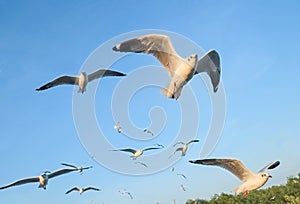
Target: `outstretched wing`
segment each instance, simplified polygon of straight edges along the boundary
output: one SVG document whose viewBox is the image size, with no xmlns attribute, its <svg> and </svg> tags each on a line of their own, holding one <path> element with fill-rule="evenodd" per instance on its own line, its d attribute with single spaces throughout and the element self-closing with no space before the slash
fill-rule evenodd
<svg viewBox="0 0 300 204">
<path fill-rule="evenodd" d="M 121 151 L 130 152 L 134 154 L 136 151 L 135 149 L 127 148 L 123 149 L 119 149 L 115 150 L 112 151 Z"/>
<path fill-rule="evenodd" d="M 183 147 L 181 147 L 177 148 L 174 152 L 174 154 L 178 151 L 183 151 Z"/>
<path fill-rule="evenodd" d="M 39 88 L 36 89 L 36 91 L 40 91 L 51 88 L 52 87 L 64 84 L 74 85 L 78 85 L 78 77 L 68 76 L 62 76 L 44 85 Z"/>
<path fill-rule="evenodd" d="M 192 140 L 188 142 L 187 145 L 188 145 L 195 142 L 199 142 L 199 140 Z"/>
<path fill-rule="evenodd" d="M 182 61 L 182 59 L 176 52 L 169 37 L 165 35 L 155 34 L 149 34 L 126 41 L 114 47 L 113 48 L 114 51 L 127 52 L 143 53 L 150 54 L 154 55 L 167 70 L 169 72 L 170 76 L 172 76 L 174 71 L 173 68 L 178 66 L 176 65 Z"/>
<path fill-rule="evenodd" d="M 88 75 L 88 80 L 89 82 L 96 79 L 107 76 L 126 76 L 126 74 L 119 72 L 106 69 L 99 69 L 94 72 Z"/>
<path fill-rule="evenodd" d="M 213 165 L 221 167 L 229 171 L 236 176 L 241 180 L 244 182 L 250 177 L 254 176 L 254 174 L 243 165 L 241 161 L 234 159 L 203 159 L 201 160 L 189 161 L 189 162 L 198 164 L 209 165 Z"/>
<path fill-rule="evenodd" d="M 20 185 L 28 183 L 37 182 L 39 182 L 39 177 L 33 177 L 35 178 L 30 178 L 22 179 L 7 185 L 2 187 L 0 187 L 0 190 L 8 188 L 13 186 Z"/>
<path fill-rule="evenodd" d="M 84 189 L 85 191 L 90 190 L 100 191 L 100 189 L 93 187 L 88 187 Z"/>
<path fill-rule="evenodd" d="M 73 189 L 68 190 L 65 194 L 67 194 L 75 190 L 79 191 L 79 188 L 75 187 L 71 188 Z"/>
<path fill-rule="evenodd" d="M 213 50 L 211 50 L 207 52 L 198 62 L 195 74 L 201 73 L 202 72 L 206 72 L 209 76 L 215 92 L 218 90 L 218 86 L 219 84 L 221 71 L 220 62 L 220 57 L 217 51 Z"/>
<path fill-rule="evenodd" d="M 69 167 L 76 168 L 77 170 L 78 167 L 74 165 L 66 163 L 61 163 L 61 165 L 68 166 Z"/>
<path fill-rule="evenodd" d="M 68 173 L 73 171 L 77 171 L 77 169 L 73 169 L 75 168 L 71 169 L 61 169 L 54 172 L 48 175 L 48 177 L 49 179 L 60 175 Z"/>
<path fill-rule="evenodd" d="M 273 162 L 272 162 L 259 171 L 260 172 L 264 172 L 268 170 L 276 168 L 280 163 L 280 161 L 275 161 Z"/>
<path fill-rule="evenodd" d="M 173 147 L 174 147 L 179 144 L 183 144 L 184 146 L 184 143 L 182 142 L 178 142 L 174 144 Z"/>
<path fill-rule="evenodd" d="M 151 148 L 146 148 L 142 150 L 145 151 L 157 149 L 162 149 L 158 147 L 149 147 Z"/>
</svg>

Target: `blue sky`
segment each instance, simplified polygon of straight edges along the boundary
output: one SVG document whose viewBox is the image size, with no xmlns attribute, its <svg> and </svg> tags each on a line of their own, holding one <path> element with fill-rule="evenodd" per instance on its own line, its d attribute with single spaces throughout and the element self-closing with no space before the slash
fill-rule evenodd
<svg viewBox="0 0 300 204">
<path fill-rule="evenodd" d="M 153 29 L 180 34 L 196 43 L 205 51 L 215 49 L 220 53 L 222 62 L 222 78 L 226 99 L 226 117 L 222 134 L 216 147 L 209 157 L 231 157 L 241 159 L 250 170 L 257 171 L 273 160 L 281 160 L 281 165 L 270 173 L 274 176 L 264 187 L 283 184 L 288 176 L 299 174 L 300 152 L 299 153 L 300 133 L 299 65 L 299 4 L 296 0 L 283 3 L 279 1 L 266 2 L 256 1 L 175 1 L 171 2 L 151 1 L 147 2 L 135 1 L 66 1 L 62 3 L 58 1 L 19 1 L 18 3 L 1 0 L 0 5 L 0 78 L 1 82 L 0 119 L 1 128 L 0 159 L 1 164 L 0 175 L 1 186 L 19 179 L 38 175 L 47 170 L 53 171 L 62 167 L 59 163 L 66 162 L 81 165 L 93 165 L 94 168 L 82 174 L 74 173 L 51 179 L 46 191 L 37 188 L 37 184 L 28 184 L 0 191 L 0 203 L 39 203 L 43 199 L 45 204 L 50 203 L 96 203 L 172 203 L 174 198 L 179 204 L 190 198 L 209 198 L 216 193 L 229 192 L 241 182 L 223 169 L 189 164 L 187 160 L 199 158 L 210 123 L 211 115 L 210 91 L 201 78 L 193 78 L 184 89 L 181 97 L 178 101 L 170 100 L 161 95 L 159 87 L 151 86 L 138 90 L 129 102 L 128 109 L 121 113 L 114 110 L 112 101 L 125 78 L 108 78 L 101 80 L 98 86 L 96 81 L 83 95 L 76 93 L 77 89 L 67 86 L 58 87 L 37 93 L 35 89 L 47 82 L 63 74 L 76 75 L 90 63 L 91 54 L 108 41 L 122 34 L 138 30 Z M 122 161 L 116 160 L 111 151 L 98 149 L 97 142 L 91 141 L 96 149 L 85 149 L 81 143 L 83 140 L 76 130 L 74 115 L 74 100 L 88 96 L 95 87 L 95 114 L 107 141 L 117 148 L 129 147 L 138 148 L 148 147 L 155 143 L 161 143 L 171 149 L 181 125 L 180 105 L 188 93 L 189 86 L 196 97 L 200 122 L 199 129 L 196 135 L 189 135 L 189 131 L 185 130 L 186 137 L 196 137 L 201 141 L 193 145 L 188 154 L 175 163 L 175 172 L 171 172 L 170 168 L 162 169 L 157 173 L 141 176 L 128 175 L 116 172 L 99 164 L 99 160 L 106 159 L 111 160 L 111 164 L 119 163 L 126 168 L 133 168 L 127 162 L 132 162 L 125 153 Z M 165 111 L 166 123 L 163 129 L 157 129 L 158 134 L 153 140 L 145 140 L 142 130 L 140 139 L 133 139 L 116 133 L 113 126 L 119 115 L 128 113 L 136 130 L 123 128 L 125 132 L 138 131 L 153 124 L 154 132 L 158 121 L 156 114 L 151 122 L 150 113 L 156 113 L 154 107 L 158 107 Z M 153 57 L 144 55 L 129 55 L 112 64 L 111 69 L 128 73 L 128 77 L 133 76 L 138 67 L 160 65 Z M 64 195 L 65 191 L 74 186 L 87 186 L 91 185 L 101 188 L 102 192 L 88 192 L 82 195 L 76 194 Z M 109 66 L 105 57 L 93 62 L 95 66 L 104 67 Z M 134 197 L 133 201 L 117 192 L 123 189 L 130 191 Z M 189 53 L 189 50 L 175 44 L 175 49 Z M 91 152 L 97 154 L 98 162 L 90 159 Z M 175 173 L 183 173 L 189 178 L 185 181 Z M 158 152 L 148 152 L 140 161 L 147 160 L 147 156 Z M 180 190 L 180 183 L 186 187 L 186 193 Z M 107 54 L 111 56 L 113 51 L 108 49 Z M 87 67 L 92 70 L 98 67 Z"/>
</svg>

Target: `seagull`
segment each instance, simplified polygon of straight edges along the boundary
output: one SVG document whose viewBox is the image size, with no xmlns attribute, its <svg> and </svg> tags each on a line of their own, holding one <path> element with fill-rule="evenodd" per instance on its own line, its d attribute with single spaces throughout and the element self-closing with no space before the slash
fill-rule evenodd
<svg viewBox="0 0 300 204">
<path fill-rule="evenodd" d="M 162 93 L 169 98 L 173 98 L 178 99 L 181 93 L 183 87 L 194 75 L 202 72 L 206 72 L 209 76 L 215 93 L 217 91 L 220 79 L 220 58 L 218 53 L 214 50 L 209 51 L 198 61 L 198 54 L 193 54 L 186 58 L 185 59 L 178 55 L 178 54 L 175 50 L 169 37 L 165 35 L 157 34 L 149 34 L 143 36 L 137 37 L 121 43 L 112 48 L 114 51 L 127 52 L 143 53 L 147 54 L 151 54 L 159 60 L 161 64 L 165 67 L 171 79 L 170 83 L 162 90 Z"/>
<path fill-rule="evenodd" d="M 64 194 L 69 194 L 71 192 L 75 190 L 79 192 L 80 194 L 80 195 L 84 192 L 88 190 L 91 190 L 100 191 L 100 189 L 94 187 L 90 187 L 84 188 L 73 187 L 73 188 L 69 190 Z"/>
<path fill-rule="evenodd" d="M 279 161 L 272 162 L 266 166 L 257 173 L 254 173 L 249 170 L 244 166 L 242 162 L 236 159 L 201 159 L 203 160 L 199 160 L 189 161 L 189 162 L 197 164 L 210 165 L 215 165 L 224 168 L 229 171 L 240 179 L 243 183 L 243 184 L 233 190 L 237 194 L 238 194 L 242 193 L 245 197 L 250 191 L 255 190 L 261 187 L 266 183 L 268 179 L 272 177 L 269 173 L 265 172 L 268 170 L 276 168 L 280 163 Z"/>
<path fill-rule="evenodd" d="M 176 175 L 181 176 L 185 179 L 187 179 L 187 177 L 183 174 L 178 174 Z"/>
<path fill-rule="evenodd" d="M 145 166 L 143 167 L 147 167 L 149 166 L 142 162 L 135 162 L 135 164 L 139 164 Z"/>
<path fill-rule="evenodd" d="M 112 150 L 113 151 L 120 151 L 131 152 L 133 155 L 130 157 L 134 159 L 134 160 L 136 159 L 144 153 L 144 151 L 152 150 L 157 149 L 162 149 L 158 147 L 149 147 L 151 148 L 146 148 L 141 150 L 137 150 L 129 148 L 122 149 Z"/>
<path fill-rule="evenodd" d="M 61 169 L 56 171 L 52 173 L 48 172 L 50 171 L 45 171 L 44 173 L 37 177 L 34 177 L 22 179 L 7 185 L 2 187 L 0 187 L 0 190 L 8 188 L 13 186 L 20 185 L 28 183 L 39 182 L 39 188 L 44 188 L 42 189 L 46 190 L 46 185 L 48 184 L 48 180 L 51 178 L 67 173 L 74 171 L 74 169 Z"/>
<path fill-rule="evenodd" d="M 150 136 L 154 136 L 154 134 L 151 130 L 145 129 L 144 128 L 144 132 L 150 134 L 152 135 Z"/>
<path fill-rule="evenodd" d="M 96 79 L 107 76 L 126 76 L 126 75 L 120 72 L 110 70 L 106 69 L 98 69 L 98 70 L 88 75 L 87 76 L 86 72 L 80 72 L 82 73 L 78 76 L 63 76 L 59 77 L 48 83 L 36 89 L 36 91 L 40 91 L 48 89 L 52 87 L 64 84 L 74 85 L 78 85 L 79 87 L 78 93 L 81 92 L 82 94 L 86 91 L 86 87 L 88 83 Z"/>
<path fill-rule="evenodd" d="M 114 129 L 119 133 L 121 133 L 122 126 L 121 128 L 120 122 L 118 122 L 114 125 Z"/>
<path fill-rule="evenodd" d="M 183 185 L 182 183 L 180 186 L 181 190 L 186 191 L 186 189 Z"/>
<path fill-rule="evenodd" d="M 93 168 L 93 166 L 85 167 L 78 167 L 74 165 L 66 163 L 61 163 L 61 165 L 62 165 L 74 168 L 74 170 L 80 171 L 78 172 L 80 173 L 84 172 L 82 171 L 88 169 Z"/>
<path fill-rule="evenodd" d="M 174 147 L 179 144 L 183 144 L 183 146 L 178 148 L 174 151 L 174 155 L 177 151 L 181 151 L 182 152 L 182 156 L 185 156 L 188 148 L 188 145 L 192 143 L 199 142 L 199 140 L 192 140 L 187 143 L 179 142 L 178 142 L 173 145 L 173 147 Z"/>
<path fill-rule="evenodd" d="M 118 192 L 122 194 L 122 195 L 127 194 L 132 200 L 133 198 L 132 194 L 124 189 L 123 191 L 119 190 Z"/>
<path fill-rule="evenodd" d="M 164 148 L 164 145 L 157 143 L 155 144 L 153 144 L 159 147 Z"/>
</svg>

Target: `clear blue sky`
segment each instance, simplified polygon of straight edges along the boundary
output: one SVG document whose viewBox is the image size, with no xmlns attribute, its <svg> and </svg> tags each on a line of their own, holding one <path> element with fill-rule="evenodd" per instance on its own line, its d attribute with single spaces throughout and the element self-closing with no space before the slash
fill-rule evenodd
<svg viewBox="0 0 300 204">
<path fill-rule="evenodd" d="M 20 1 L 16 2 L 1 0 L 0 5 L 0 81 L 1 142 L 0 147 L 0 187 L 19 179 L 38 175 L 47 170 L 53 171 L 62 167 L 59 163 L 66 162 L 81 165 L 85 163 L 95 167 L 82 175 L 73 173 L 50 180 L 46 191 L 37 188 L 37 184 L 27 184 L 0 191 L 0 203 L 39 203 L 44 200 L 43 204 L 62 203 L 108 203 L 172 203 L 174 198 L 179 204 L 190 198 L 209 198 L 216 193 L 229 192 L 241 182 L 222 169 L 189 164 L 187 160 L 199 158 L 211 117 L 209 92 L 200 78 L 192 79 L 189 84 L 197 97 L 200 121 L 201 125 L 196 135 L 190 136 L 200 139 L 200 143 L 193 145 L 188 154 L 175 164 L 175 172 L 168 168 L 157 173 L 145 176 L 136 176 L 120 174 L 105 167 L 90 159 L 89 155 L 81 143 L 74 122 L 73 97 L 87 97 L 92 87 L 83 95 L 75 93 L 78 89 L 68 86 L 61 86 L 42 92 L 34 91 L 41 85 L 63 74 L 77 75 L 92 52 L 102 44 L 119 35 L 136 30 L 151 29 L 164 30 L 180 34 L 192 40 L 205 50 L 216 49 L 220 53 L 222 61 L 222 80 L 226 96 L 226 119 L 221 137 L 216 147 L 209 157 L 231 157 L 241 159 L 250 170 L 257 171 L 273 160 L 281 160 L 281 165 L 270 173 L 274 176 L 264 187 L 283 184 L 288 176 L 299 174 L 300 152 L 299 148 L 300 140 L 299 78 L 300 71 L 299 54 L 300 18 L 298 1 L 248 1 L 144 1 L 63 1 Z M 183 94 L 178 101 L 170 100 L 160 94 L 160 88 L 149 87 L 137 92 L 130 102 L 128 111 L 134 125 L 141 129 L 150 126 L 149 110 L 154 107 L 160 107 L 165 110 L 166 120 L 165 127 L 155 139 L 142 141 L 131 139 L 117 133 L 113 128 L 116 113 L 112 116 L 111 100 L 115 87 L 126 78 L 107 78 L 102 80 L 96 92 L 95 105 L 97 119 L 106 138 L 116 148 L 130 147 L 137 148 L 144 148 L 160 142 L 170 149 L 181 123 L 178 104 L 187 93 L 187 88 L 183 89 Z M 122 59 L 110 67 L 115 70 L 130 74 L 139 66 L 160 65 L 152 56 L 138 55 Z M 86 187 L 90 185 L 101 188 L 102 192 L 88 192 L 82 195 L 76 194 L 64 195 L 65 191 L 74 186 Z M 113 159 L 113 152 L 99 150 L 103 157 L 111 159 L 111 164 L 126 162 Z M 134 195 L 133 201 L 117 192 L 125 188 Z M 95 66 L 106 67 L 105 59 L 98 59 Z M 189 178 L 185 181 L 175 173 L 184 173 Z M 186 193 L 180 190 L 180 183 L 186 187 Z M 185 51 L 184 46 L 174 48 Z M 153 151 L 144 154 L 148 155 L 157 153 Z M 125 126 L 124 131 L 132 131 Z M 146 136 L 141 132 L 141 139 Z M 124 154 L 126 160 L 128 155 Z"/>
</svg>

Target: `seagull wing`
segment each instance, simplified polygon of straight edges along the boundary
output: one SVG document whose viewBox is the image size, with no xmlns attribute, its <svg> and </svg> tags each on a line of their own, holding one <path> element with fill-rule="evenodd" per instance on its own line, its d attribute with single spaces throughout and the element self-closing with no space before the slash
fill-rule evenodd
<svg viewBox="0 0 300 204">
<path fill-rule="evenodd" d="M 48 177 L 49 179 L 60 175 L 68 173 L 73 171 L 77 171 L 77 169 L 62 169 L 58 170 L 48 175 Z"/>
<path fill-rule="evenodd" d="M 202 72 L 206 72 L 209 76 L 215 92 L 218 90 L 218 87 L 220 79 L 221 68 L 220 67 L 220 57 L 216 50 L 211 50 L 208 52 L 198 61 L 196 70 L 195 74 L 201 73 Z"/>
<path fill-rule="evenodd" d="M 88 80 L 89 82 L 96 79 L 107 76 L 126 76 L 126 74 L 119 72 L 106 69 L 99 69 L 94 72 L 88 75 Z"/>
<path fill-rule="evenodd" d="M 183 174 L 177 174 L 177 175 L 181 176 L 185 179 L 187 179 L 187 177 Z"/>
<path fill-rule="evenodd" d="M 183 149 L 184 148 L 180 147 L 178 148 L 174 151 L 174 155 L 177 151 L 182 151 Z"/>
<path fill-rule="evenodd" d="M 80 189 L 77 187 L 73 187 L 73 188 L 69 190 L 64 194 L 69 194 L 71 192 L 75 190 L 79 191 Z"/>
<path fill-rule="evenodd" d="M 174 144 L 173 147 L 174 147 L 179 144 L 183 144 L 184 146 L 184 143 L 182 142 L 178 142 Z"/>
<path fill-rule="evenodd" d="M 121 151 L 130 152 L 134 154 L 137 150 L 129 148 L 127 148 L 123 149 L 113 150 L 114 151 Z"/>
<path fill-rule="evenodd" d="M 33 177 L 35 178 L 30 178 L 22 179 L 7 185 L 2 187 L 0 187 L 0 190 L 8 188 L 13 186 L 20 185 L 28 183 L 37 182 L 39 182 L 39 177 Z"/>
<path fill-rule="evenodd" d="M 272 162 L 259 171 L 260 172 L 264 172 L 270 169 L 273 169 L 277 167 L 280 163 L 280 161 L 274 161 L 276 162 Z"/>
<path fill-rule="evenodd" d="M 146 148 L 142 150 L 145 151 L 157 149 L 162 149 L 158 147 L 149 147 L 151 148 Z"/>
<path fill-rule="evenodd" d="M 56 86 L 64 84 L 74 85 L 78 85 L 78 77 L 68 76 L 62 76 L 58 78 L 40 87 L 41 88 L 36 89 L 36 91 L 40 91 Z"/>
<path fill-rule="evenodd" d="M 199 140 L 192 140 L 188 142 L 187 145 L 188 145 L 195 142 L 199 142 Z"/>
<path fill-rule="evenodd" d="M 77 169 L 78 167 L 74 165 L 66 163 L 62 163 L 60 164 L 66 166 L 71 167 Z"/>
<path fill-rule="evenodd" d="M 149 34 L 151 35 L 146 35 L 129 40 L 122 43 L 113 47 L 114 52 L 115 51 L 126 52 L 131 52 L 151 54 L 155 56 L 165 68 L 166 68 L 172 78 L 174 70 L 172 69 L 177 66 L 182 60 L 182 59 L 177 53 L 175 50 L 169 37 L 165 35 L 155 34 Z"/>
<path fill-rule="evenodd" d="M 100 191 L 100 189 L 93 187 L 88 187 L 84 189 L 84 191 L 91 190 Z"/>
<path fill-rule="evenodd" d="M 189 161 L 189 162 L 198 164 L 209 165 L 213 165 L 221 167 L 229 171 L 236 176 L 241 180 L 244 182 L 247 181 L 248 178 L 254 176 L 254 174 L 243 165 L 241 161 L 234 159 L 205 159 L 201 160 Z"/>
</svg>

